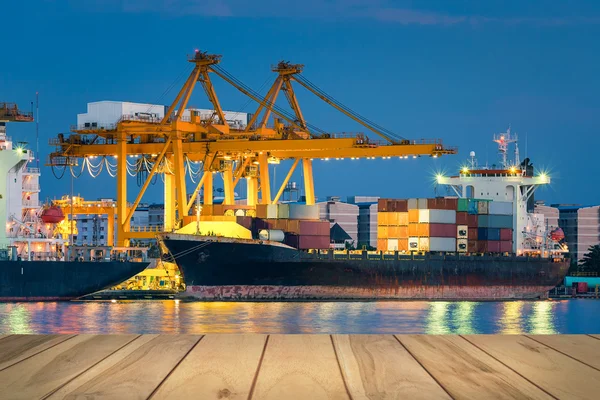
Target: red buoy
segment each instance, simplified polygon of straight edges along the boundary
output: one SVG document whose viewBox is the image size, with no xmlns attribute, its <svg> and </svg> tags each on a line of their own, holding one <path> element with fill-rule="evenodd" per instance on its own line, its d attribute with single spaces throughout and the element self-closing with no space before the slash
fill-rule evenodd
<svg viewBox="0 0 600 400">
<path fill-rule="evenodd" d="M 564 239 L 565 237 L 564 232 L 561 228 L 557 228 L 550 232 L 551 239 L 555 241 L 560 241 Z"/>
</svg>

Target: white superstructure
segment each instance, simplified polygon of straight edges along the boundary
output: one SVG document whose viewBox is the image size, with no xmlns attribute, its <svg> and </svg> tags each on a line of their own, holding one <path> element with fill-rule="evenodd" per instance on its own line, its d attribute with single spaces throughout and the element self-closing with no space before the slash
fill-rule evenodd
<svg viewBox="0 0 600 400">
<path fill-rule="evenodd" d="M 498 144 L 501 164 L 500 168 L 478 167 L 474 152 L 471 152 L 471 158 L 468 165 L 461 169 L 459 175 L 450 177 L 438 176 L 437 183 L 450 186 L 459 198 L 471 198 L 505 202 L 512 202 L 513 228 L 513 252 L 517 254 L 523 254 L 533 250 L 539 251 L 547 242 L 547 234 L 543 216 L 528 213 L 528 204 L 532 201 L 535 190 L 541 185 L 546 185 L 551 182 L 550 177 L 543 173 L 534 174 L 533 168 L 527 159 L 521 163 L 518 158 L 518 151 L 516 135 L 512 135 L 509 131 L 494 136 L 494 141 Z M 508 157 L 508 146 L 513 143 L 515 147 L 515 159 L 512 163 Z"/>
</svg>

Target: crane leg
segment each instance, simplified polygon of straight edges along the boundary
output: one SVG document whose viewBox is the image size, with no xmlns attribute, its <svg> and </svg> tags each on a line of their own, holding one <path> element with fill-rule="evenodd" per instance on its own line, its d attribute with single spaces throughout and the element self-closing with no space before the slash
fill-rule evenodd
<svg viewBox="0 0 600 400">
<path fill-rule="evenodd" d="M 126 162 L 127 156 L 127 138 L 125 132 L 119 132 L 117 140 L 117 149 L 116 153 L 117 157 L 117 214 L 118 221 L 117 226 L 117 246 L 126 246 L 129 244 L 129 240 L 126 236 L 130 229 L 129 224 L 126 224 L 126 217 L 128 213 L 127 206 L 127 166 Z"/>
<path fill-rule="evenodd" d="M 176 133 L 176 138 L 172 140 L 173 150 L 173 166 L 175 178 L 175 183 L 177 206 L 177 220 L 182 220 L 186 214 L 185 210 L 187 203 L 186 178 L 186 172 L 184 164 L 184 157 L 182 147 L 182 140 L 178 133 Z"/>
<path fill-rule="evenodd" d="M 225 195 L 224 204 L 229 205 L 233 205 L 235 202 L 234 197 L 233 174 L 232 167 L 233 167 L 230 163 L 223 172 L 224 189 Z"/>
<path fill-rule="evenodd" d="M 206 178 L 204 182 L 204 196 L 203 205 L 213 205 L 213 175 L 212 171 L 205 170 L 203 174 L 206 174 Z"/>
<path fill-rule="evenodd" d="M 252 206 L 256 206 L 258 202 L 258 178 L 254 177 L 248 177 L 247 180 L 247 205 Z"/>
<path fill-rule="evenodd" d="M 258 155 L 259 165 L 260 180 L 261 194 L 261 204 L 271 204 L 270 178 L 269 173 L 268 161 L 267 154 L 263 153 Z"/>
<path fill-rule="evenodd" d="M 306 203 L 308 205 L 315 205 L 314 185 L 312 164 L 312 160 L 308 158 L 303 158 L 303 164 L 304 180 Z"/>
<path fill-rule="evenodd" d="M 164 177 L 164 229 L 167 233 L 174 229 L 176 220 L 175 217 L 175 179 L 174 175 L 167 172 L 165 172 Z"/>
<path fill-rule="evenodd" d="M 110 248 L 114 246 L 114 234 L 115 220 L 115 216 L 114 209 L 111 208 L 111 212 L 108 213 L 107 218 L 108 216 L 107 227 L 107 244 Z"/>
</svg>

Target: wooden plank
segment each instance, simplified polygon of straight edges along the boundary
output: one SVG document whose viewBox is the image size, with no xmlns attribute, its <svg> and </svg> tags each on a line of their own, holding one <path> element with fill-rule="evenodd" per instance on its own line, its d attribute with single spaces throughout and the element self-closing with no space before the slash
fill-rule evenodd
<svg viewBox="0 0 600 400">
<path fill-rule="evenodd" d="M 46 399 L 64 399 L 71 393 L 96 376 L 103 373 L 118 363 L 143 345 L 159 336 L 149 334 L 147 335 L 142 335 L 126 345 L 80 375 L 76 377 L 58 390 L 46 397 Z"/>
<path fill-rule="evenodd" d="M 446 390 L 454 399 L 483 399 L 487 398 L 502 399 L 528 398 L 535 399 L 550 399 L 548 395 L 493 358 L 478 349 L 459 336 L 403 335 L 398 336 L 398 338 L 415 358 Z"/>
<path fill-rule="evenodd" d="M 0 371 L 9 367 L 25 359 L 43 351 L 55 345 L 65 341 L 73 337 L 75 335 L 12 335 L 0 341 Z"/>
<path fill-rule="evenodd" d="M 598 397 L 597 391 L 600 386 L 600 372 L 576 361 L 548 347 L 523 336 L 506 336 L 498 335 L 482 336 L 477 335 L 465 337 L 470 341 L 526 378 L 534 382 L 548 392 L 559 398 L 570 398 L 593 399 Z"/>
<path fill-rule="evenodd" d="M 330 335 L 270 335 L 268 343 L 253 393 L 252 399 L 349 399 L 335 354 Z"/>
<path fill-rule="evenodd" d="M 108 356 L 137 337 L 139 335 L 78 335 L 32 357 L 0 371 L 0 393 L 11 393 L 11 399 L 25 399 L 40 398 L 48 394 Z"/>
<path fill-rule="evenodd" d="M 100 398 L 104 400 L 115 399 L 147 399 L 168 375 L 198 342 L 202 335 L 161 335 L 145 343 L 134 351 L 68 394 L 65 398 L 74 399 Z"/>
<path fill-rule="evenodd" d="M 333 335 L 333 340 L 339 362 L 345 382 L 352 399 L 378 399 L 399 398 L 422 399 L 451 399 L 444 390 L 421 366 L 392 335 Z"/>
<path fill-rule="evenodd" d="M 219 399 L 223 398 L 232 399 L 247 399 L 255 376 L 257 372 L 267 337 L 266 335 L 232 335 L 207 335 L 200 342 L 186 357 L 154 394 L 152 399 Z"/>
<path fill-rule="evenodd" d="M 571 335 L 564 334 L 560 335 L 527 335 L 532 339 L 542 343 L 545 345 L 574 358 L 582 362 L 595 368 L 600 369 L 600 340 L 584 335 Z"/>
</svg>

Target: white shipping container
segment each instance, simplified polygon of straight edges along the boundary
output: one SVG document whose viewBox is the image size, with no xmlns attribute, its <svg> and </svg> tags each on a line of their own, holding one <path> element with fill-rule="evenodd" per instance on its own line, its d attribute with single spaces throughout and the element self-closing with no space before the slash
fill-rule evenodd
<svg viewBox="0 0 600 400">
<path fill-rule="evenodd" d="M 457 238 L 462 239 L 467 239 L 468 237 L 468 226 L 466 225 L 458 225 L 457 228 Z"/>
<path fill-rule="evenodd" d="M 444 252 L 455 252 L 457 247 L 457 243 L 455 238 L 451 238 L 429 237 L 429 251 Z"/>
<path fill-rule="evenodd" d="M 408 209 L 418 209 L 418 199 L 414 198 L 410 198 L 412 199 L 408 199 L 408 206 L 407 204 Z"/>
<path fill-rule="evenodd" d="M 439 210 L 419 209 L 419 223 L 433 223 L 452 224 L 456 223 L 456 210 Z"/>
<path fill-rule="evenodd" d="M 410 237 L 408 241 L 408 245 L 409 251 L 419 251 L 419 238 L 417 237 Z"/>
<path fill-rule="evenodd" d="M 319 206 L 315 205 L 295 204 L 292 203 L 288 205 L 289 207 L 289 219 L 312 220 L 319 220 Z"/>
<path fill-rule="evenodd" d="M 468 250 L 468 240 L 466 239 L 457 239 L 457 249 L 455 249 L 459 252 L 467 252 Z"/>
<path fill-rule="evenodd" d="M 289 219 L 290 211 L 290 209 L 289 204 L 278 204 L 277 217 L 277 218 L 282 219 Z"/>
<path fill-rule="evenodd" d="M 387 250 L 390 251 L 397 251 L 398 249 L 398 239 L 388 239 L 387 244 Z"/>
<path fill-rule="evenodd" d="M 489 203 L 488 209 L 488 213 L 492 215 L 513 215 L 513 203 L 511 202 L 498 202 L 494 201 Z"/>
<path fill-rule="evenodd" d="M 278 205 L 276 204 L 270 204 L 266 206 L 266 218 L 269 219 L 277 219 L 278 215 Z"/>
<path fill-rule="evenodd" d="M 426 237 L 422 237 L 420 238 L 419 239 L 419 250 L 422 251 L 430 251 L 430 238 Z"/>
<path fill-rule="evenodd" d="M 428 199 L 424 198 L 419 198 L 421 199 L 417 199 L 417 208 L 420 209 L 427 209 L 428 207 Z"/>
</svg>

